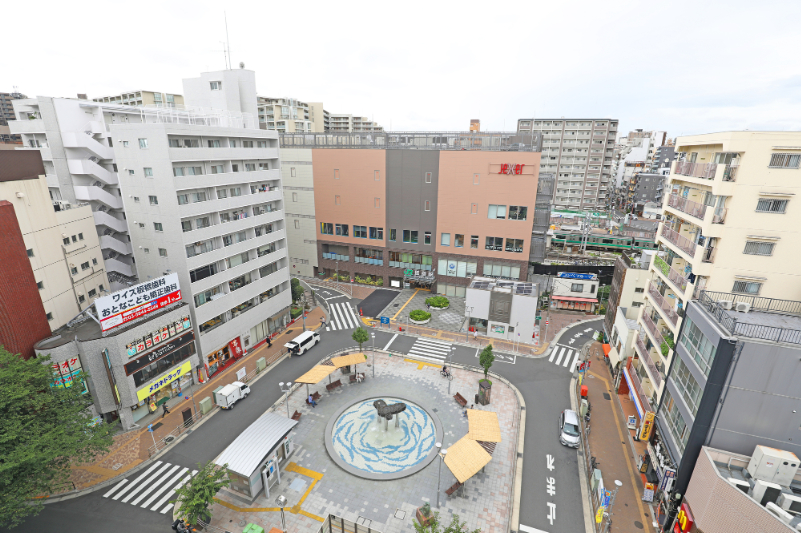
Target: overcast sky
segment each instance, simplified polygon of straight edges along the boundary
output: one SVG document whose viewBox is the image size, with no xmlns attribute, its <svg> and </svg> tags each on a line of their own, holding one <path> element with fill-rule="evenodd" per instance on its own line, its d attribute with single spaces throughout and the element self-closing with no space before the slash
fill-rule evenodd
<svg viewBox="0 0 801 533">
<path fill-rule="evenodd" d="M 466 130 L 471 118 L 479 118 L 483 130 L 514 129 L 518 117 L 619 118 L 621 133 L 636 128 L 666 130 L 670 136 L 728 130 L 801 130 L 800 1 L 691 1 L 652 2 L 639 0 L 520 2 L 416 1 L 390 2 L 244 1 L 134 2 L 44 0 L 33 5 L 7 1 L 3 11 L 5 52 L 0 58 L 0 91 L 11 91 L 14 85 L 24 94 L 73 97 L 80 92 L 92 97 L 138 89 L 181 93 L 181 79 L 203 71 L 224 69 L 225 9 L 227 14 L 232 64 L 255 70 L 259 95 L 324 102 L 327 111 L 369 116 L 389 130 Z"/>
</svg>

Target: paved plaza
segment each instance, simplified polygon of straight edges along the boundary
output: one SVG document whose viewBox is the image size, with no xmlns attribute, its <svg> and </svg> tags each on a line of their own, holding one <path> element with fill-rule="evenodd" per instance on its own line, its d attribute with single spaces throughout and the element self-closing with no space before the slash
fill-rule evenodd
<svg viewBox="0 0 801 533">
<path fill-rule="evenodd" d="M 390 302 L 380 315 L 392 318 L 402 324 L 406 324 L 409 313 L 414 310 L 420 310 L 427 311 L 425 300 L 430 297 L 438 295 L 427 290 L 409 289 L 403 289 L 394 300 Z M 458 332 L 466 329 L 465 298 L 448 296 L 450 304 L 448 309 L 442 310 L 431 309 L 432 318 L 426 326 L 433 329 Z"/>
<path fill-rule="evenodd" d="M 374 379 L 369 359 L 358 367 L 358 372 L 367 374 L 364 382 L 349 384 L 349 378 L 338 371 L 331 375 L 333 381 L 342 378 L 343 386 L 330 393 L 325 388 L 329 378 L 309 389 L 323 395 L 315 409 L 305 404 L 306 386 L 302 386 L 291 395 L 289 401 L 290 414 L 297 410 L 303 414 L 293 433 L 296 447 L 288 462 L 281 464 L 281 483 L 272 487 L 269 499 L 262 493 L 251 505 L 225 491 L 218 494 L 219 502 L 214 504 L 212 524 L 232 532 L 240 532 L 247 523 L 255 523 L 268 530 L 273 526 L 281 527 L 280 513 L 274 506 L 279 493 L 287 497 L 290 508 L 286 510 L 287 530 L 295 532 L 315 532 L 329 513 L 385 533 L 412 532 L 416 509 L 427 502 L 437 511 L 437 480 L 440 460 L 437 456 L 419 472 L 397 480 L 375 481 L 352 475 L 336 465 L 326 451 L 325 442 L 326 425 L 336 412 L 366 397 L 405 398 L 418 404 L 438 418 L 444 431 L 443 450 L 448 448 L 468 433 L 468 423 L 463 410 L 451 396 L 458 392 L 471 401 L 478 390 L 479 373 L 453 368 L 454 378 L 448 395 L 448 381 L 439 375 L 439 366 L 377 353 Z M 517 451 L 520 406 L 515 391 L 500 379 L 493 379 L 492 404 L 476 408 L 497 412 L 503 441 L 496 446 L 490 463 L 449 498 L 444 492 L 457 481 L 446 465 L 442 464 L 439 511 L 443 522 L 449 522 L 452 514 L 458 514 L 470 529 L 479 528 L 485 533 L 508 531 L 513 503 L 513 477 Z M 276 413 L 286 415 L 286 404 L 280 403 L 272 407 Z"/>
</svg>

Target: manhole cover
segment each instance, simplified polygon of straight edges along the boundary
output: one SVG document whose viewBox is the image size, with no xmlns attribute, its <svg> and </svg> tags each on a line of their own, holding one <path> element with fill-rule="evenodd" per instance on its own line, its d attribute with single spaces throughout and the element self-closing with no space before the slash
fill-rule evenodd
<svg viewBox="0 0 801 533">
<path fill-rule="evenodd" d="M 607 393 L 603 393 L 603 396 L 605 400 L 611 400 L 611 396 Z"/>
<path fill-rule="evenodd" d="M 173 436 L 169 436 L 164 439 L 165 441 L 165 443 L 170 443 L 174 441 L 175 439 L 175 437 Z"/>
<path fill-rule="evenodd" d="M 151 429 L 155 431 L 157 429 L 163 425 L 160 421 L 159 423 L 153 425 Z"/>
<path fill-rule="evenodd" d="M 395 514 L 394 512 L 394 517 L 398 519 L 403 520 L 405 519 L 406 512 L 402 510 L 396 509 Z"/>
<path fill-rule="evenodd" d="M 118 463 L 114 465 L 113 465 L 112 469 L 116 471 L 116 470 L 120 469 L 123 465 L 122 463 Z"/>
<path fill-rule="evenodd" d="M 286 334 L 284 335 L 292 333 L 295 330 L 290 330 L 292 329 L 288 330 L 284 333 Z"/>
<path fill-rule="evenodd" d="M 644 527 L 642 523 L 638 521 L 635 521 L 634 524 L 637 529 L 643 529 Z"/>
<path fill-rule="evenodd" d="M 394 307 L 399 307 L 399 303 L 397 303 L 392 306 Z"/>
<path fill-rule="evenodd" d="M 437 412 L 438 412 L 438 409 L 434 408 L 433 407 L 432 411 Z"/>
</svg>

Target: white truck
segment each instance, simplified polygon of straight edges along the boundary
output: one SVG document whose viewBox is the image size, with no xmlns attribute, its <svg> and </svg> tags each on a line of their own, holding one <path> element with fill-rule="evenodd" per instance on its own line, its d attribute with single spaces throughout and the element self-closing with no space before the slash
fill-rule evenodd
<svg viewBox="0 0 801 533">
<path fill-rule="evenodd" d="M 222 388 L 222 389 L 215 393 L 215 403 L 223 409 L 233 409 L 234 405 L 238 400 L 247 398 L 248 394 L 251 392 L 249 386 L 243 382 L 236 381 Z"/>
</svg>

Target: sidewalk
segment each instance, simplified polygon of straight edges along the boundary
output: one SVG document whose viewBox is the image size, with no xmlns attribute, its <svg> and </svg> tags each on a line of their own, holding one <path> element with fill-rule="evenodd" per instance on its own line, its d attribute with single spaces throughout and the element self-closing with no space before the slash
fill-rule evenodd
<svg viewBox="0 0 801 533">
<path fill-rule="evenodd" d="M 604 358 L 600 342 L 595 342 L 590 348 L 591 367 L 584 381 L 588 388 L 588 396 L 592 409 L 591 414 L 589 442 L 592 455 L 600 462 L 598 467 L 602 473 L 604 485 L 611 492 L 615 486 L 614 481 L 618 480 L 623 483 L 618 493 L 612 512 L 611 533 L 637 531 L 654 532 L 652 509 L 641 499 L 644 487 L 642 476 L 637 469 L 637 459 L 632 449 L 632 445 L 642 447 L 635 450 L 638 455 L 645 453 L 645 443 L 632 441 L 633 430 L 627 429 L 625 414 L 632 414 L 625 410 L 627 403 L 633 409 L 627 397 L 620 400 L 614 388 L 614 382 Z"/>
<path fill-rule="evenodd" d="M 143 418 L 139 423 L 142 428 L 115 435 L 113 443 L 108 453 L 98 457 L 92 462 L 73 466 L 69 481 L 73 483 L 77 491 L 85 490 L 129 471 L 149 459 L 149 448 L 153 446 L 153 442 L 162 439 L 179 426 L 183 426 L 182 410 L 188 407 L 193 409 L 203 398 L 211 396 L 214 389 L 235 380 L 236 372 L 245 367 L 248 374 L 256 369 L 256 361 L 262 357 L 268 360 L 280 353 L 285 343 L 302 333 L 302 326 L 300 322 L 295 322 L 272 340 L 272 347 L 268 348 L 266 343 L 255 349 L 251 349 L 247 355 L 202 384 L 195 384 L 190 389 L 186 389 L 183 397 L 171 399 L 168 403 L 169 414 L 161 418 L 161 410 Z M 324 311 L 317 306 L 309 312 L 306 319 L 307 329 L 317 329 Z M 147 423 L 160 424 L 151 435 L 147 429 Z M 193 406 L 192 395 L 195 402 Z"/>
</svg>

